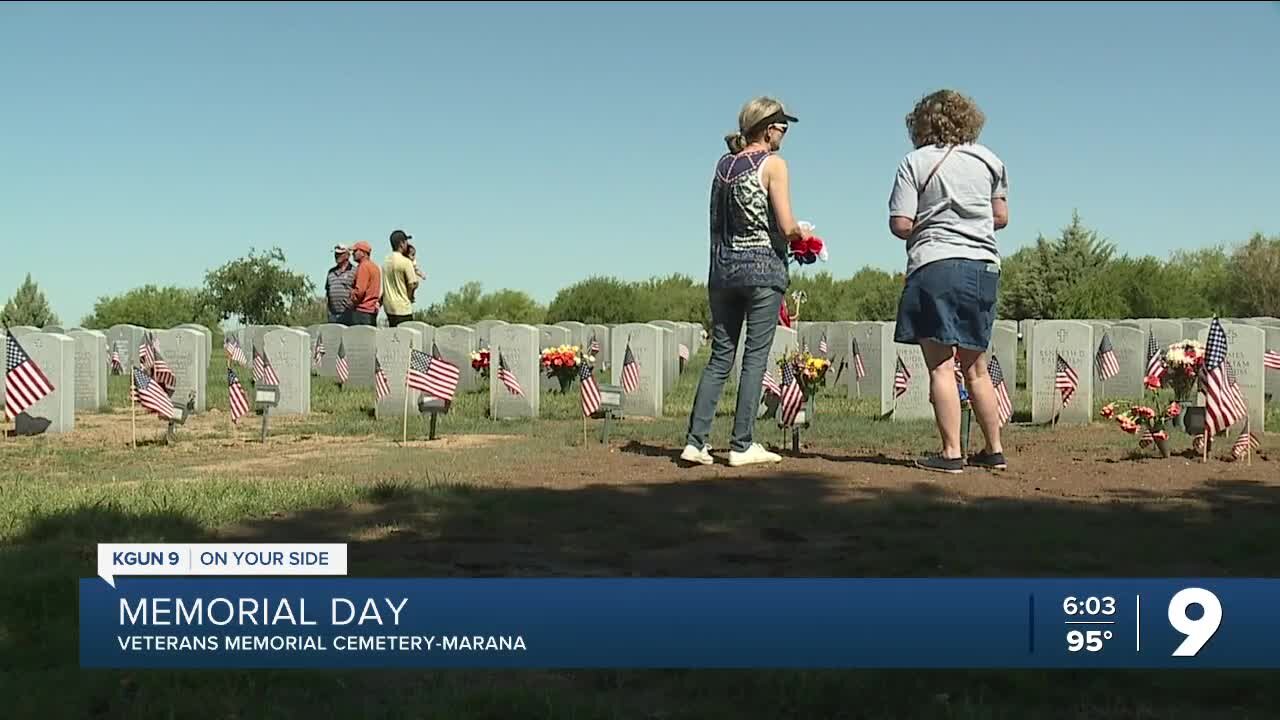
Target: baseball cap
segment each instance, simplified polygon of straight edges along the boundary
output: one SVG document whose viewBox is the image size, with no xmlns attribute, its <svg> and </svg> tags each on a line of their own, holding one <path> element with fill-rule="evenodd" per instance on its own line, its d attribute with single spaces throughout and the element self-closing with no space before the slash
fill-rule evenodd
<svg viewBox="0 0 1280 720">
<path fill-rule="evenodd" d="M 335 245 L 333 250 L 335 254 L 342 253 L 346 253 L 350 252 L 350 247 L 349 249 L 346 245 L 340 244 Z"/>
<path fill-rule="evenodd" d="M 390 241 L 394 244 L 412 239 L 412 236 L 407 234 L 402 230 L 397 229 L 390 234 Z"/>
<path fill-rule="evenodd" d="M 368 242 L 362 240 L 357 242 L 353 244 L 352 249 L 362 251 L 368 254 L 372 254 L 372 248 Z"/>
</svg>

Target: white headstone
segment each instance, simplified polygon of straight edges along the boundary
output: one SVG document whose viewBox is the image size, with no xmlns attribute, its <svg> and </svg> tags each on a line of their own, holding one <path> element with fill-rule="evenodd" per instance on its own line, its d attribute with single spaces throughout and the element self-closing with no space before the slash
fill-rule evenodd
<svg viewBox="0 0 1280 720">
<path fill-rule="evenodd" d="M 443 356 L 460 371 L 458 393 L 470 392 L 478 387 L 477 375 L 470 370 L 471 354 L 477 347 L 475 331 L 468 326 L 454 325 L 447 325 L 435 329 L 433 340 Z M 424 343 L 429 351 L 432 343 Z"/>
<path fill-rule="evenodd" d="M 1197 338 L 1202 334 L 1206 335 L 1210 324 L 1209 322 L 1193 320 L 1181 321 L 1182 331 L 1181 339 L 1190 339 Z"/>
<path fill-rule="evenodd" d="M 877 399 L 880 404 L 879 415 L 885 415 L 893 409 L 892 386 L 896 360 L 894 337 L 895 322 L 868 321 L 853 323 L 853 345 L 861 356 L 866 375 L 859 381 L 853 367 L 846 374 L 850 387 L 849 397 Z"/>
<path fill-rule="evenodd" d="M 496 420 L 521 418 L 538 417 L 540 409 L 541 383 L 539 362 L 541 345 L 539 329 L 529 325 L 505 324 L 490 326 L 490 374 L 489 379 L 490 417 Z M 522 394 L 518 395 L 509 390 L 499 377 L 501 366 L 504 362 L 518 382 Z"/>
<path fill-rule="evenodd" d="M 934 418 L 933 410 L 930 400 L 930 374 L 922 352 L 918 345 L 893 342 L 891 346 L 895 354 L 892 363 L 889 367 L 890 395 L 894 421 L 907 421 Z M 899 357 L 910 375 L 907 381 L 907 390 L 901 395 L 894 398 L 893 379 L 897 371 L 897 361 Z M 955 389 L 958 398 L 959 385 Z"/>
<path fill-rule="evenodd" d="M 435 340 L 436 327 L 424 322 L 416 321 L 407 321 L 400 324 L 399 327 L 415 330 L 419 332 L 422 342 L 421 347 L 428 349 Z M 465 370 L 465 365 L 459 368 Z M 468 356 L 468 364 L 470 359 Z"/>
<path fill-rule="evenodd" d="M 1028 388 L 1032 396 L 1032 422 L 1037 423 L 1050 423 L 1057 414 L 1059 424 L 1087 424 L 1092 420 L 1094 399 L 1094 361 L 1096 346 L 1093 328 L 1085 322 L 1052 320 L 1038 322 L 1035 329 Z M 1077 387 L 1064 408 L 1060 391 L 1054 386 L 1059 355 L 1074 370 Z"/>
<path fill-rule="evenodd" d="M 828 357 L 832 365 L 827 375 L 825 393 L 830 396 L 843 398 L 849 395 L 851 389 L 850 376 L 856 374 L 856 369 L 852 364 L 851 348 L 855 323 L 848 321 L 836 321 L 828 324 Z"/>
<path fill-rule="evenodd" d="M 829 357 L 831 340 L 830 336 L 831 322 L 817 321 L 801 323 L 798 332 L 800 346 L 807 348 L 808 352 L 814 355 L 822 355 L 819 351 L 820 345 L 825 336 L 827 344 Z"/>
<path fill-rule="evenodd" d="M 674 328 L 663 325 L 658 327 L 660 331 L 660 350 L 663 363 L 663 389 L 664 397 L 671 391 L 679 377 L 679 368 L 678 347 Z"/>
<path fill-rule="evenodd" d="M 321 356 L 319 365 L 316 372 L 319 377 L 326 378 L 335 378 L 338 348 L 344 337 L 345 326 L 335 323 L 325 323 L 309 327 L 313 350 L 317 342 L 322 343 L 324 351 Z"/>
<path fill-rule="evenodd" d="M 588 347 L 593 337 L 599 345 L 599 350 L 596 356 L 596 369 L 606 372 L 611 369 L 611 361 L 610 342 L 611 330 L 608 326 L 599 324 L 588 325 L 587 340 Z M 596 381 L 601 382 L 600 378 L 610 377 L 606 374 L 601 374 Z"/>
<path fill-rule="evenodd" d="M 209 328 L 200 324 L 192 323 L 177 325 L 174 329 L 188 329 L 196 331 L 202 334 L 204 338 L 204 363 L 207 368 L 212 361 L 212 349 L 213 333 Z"/>
<path fill-rule="evenodd" d="M 127 375 L 130 369 L 138 364 L 138 349 L 145 337 L 146 330 L 140 326 L 127 324 L 118 324 L 109 328 L 106 332 L 108 343 L 108 353 L 113 348 L 118 349 L 120 353 L 120 359 Z"/>
<path fill-rule="evenodd" d="M 1144 392 L 1144 381 L 1147 358 L 1147 341 L 1145 333 L 1140 328 L 1118 325 L 1113 325 L 1108 333 L 1119 368 L 1118 374 L 1105 381 L 1099 381 L 1098 392 L 1101 399 L 1126 399 L 1133 400 L 1142 399 Z M 1100 344 L 1101 338 L 1095 338 Z"/>
<path fill-rule="evenodd" d="M 341 340 L 345 353 L 349 371 L 349 377 L 343 388 L 372 388 L 374 384 L 374 359 L 377 347 L 377 336 L 379 329 L 372 326 L 350 326 L 343 329 Z"/>
<path fill-rule="evenodd" d="M 180 409 L 186 405 L 193 392 L 195 395 L 194 413 L 206 412 L 207 407 L 207 395 L 208 369 L 205 364 L 204 337 L 197 330 L 175 329 L 157 332 L 153 335 L 157 349 L 175 376 L 176 384 L 171 396 L 175 407 Z"/>
<path fill-rule="evenodd" d="M 491 345 L 491 330 L 495 327 L 507 324 L 506 321 L 494 319 L 487 319 L 476 322 L 472 326 L 476 333 L 478 348 L 489 348 Z"/>
<path fill-rule="evenodd" d="M 21 338 L 25 335 L 33 333 L 40 332 L 40 329 L 33 326 L 20 325 L 16 326 L 10 326 L 8 329 L 10 334 L 11 334 L 15 337 Z"/>
<path fill-rule="evenodd" d="M 429 351 L 430 347 L 426 345 L 419 331 L 402 324 L 395 328 L 380 328 L 376 330 L 376 356 L 387 379 L 391 394 L 376 402 L 375 415 L 378 419 L 403 417 L 406 397 L 406 379 L 411 357 L 411 349 Z M 416 414 L 418 399 L 421 393 L 415 390 L 410 390 L 408 400 L 410 413 Z"/>
<path fill-rule="evenodd" d="M 16 418 L 14 432 L 19 435 L 66 433 L 74 430 L 76 385 L 75 370 L 75 341 L 66 335 L 36 331 L 17 335 L 17 341 L 30 357 L 39 367 L 53 387 L 53 391 L 32 405 Z"/>
<path fill-rule="evenodd" d="M 1158 348 L 1162 352 L 1166 351 L 1170 345 L 1187 338 L 1183 335 L 1183 321 L 1164 319 L 1140 319 L 1139 322 L 1142 327 L 1154 334 Z"/>
<path fill-rule="evenodd" d="M 108 406 L 107 388 L 109 369 L 109 355 L 105 332 L 79 329 L 66 334 L 75 341 L 75 370 L 76 380 L 75 409 L 93 412 L 101 411 Z"/>
<path fill-rule="evenodd" d="M 612 363 L 612 383 L 621 386 L 626 354 L 628 347 L 638 366 L 639 386 L 635 392 L 623 394 L 623 415 L 643 417 L 661 417 L 663 412 L 663 378 L 666 366 L 662 353 L 662 328 L 649 324 L 631 323 L 618 325 L 612 329 L 611 343 Z"/>
<path fill-rule="evenodd" d="M 289 328 L 269 331 L 263 337 L 262 351 L 279 377 L 278 404 L 270 410 L 270 415 L 308 415 L 311 409 L 311 368 L 312 338 L 307 332 Z"/>
<path fill-rule="evenodd" d="M 576 321 L 562 321 L 554 324 L 570 331 L 570 344 L 584 347 L 589 339 L 589 335 L 586 324 Z"/>
<path fill-rule="evenodd" d="M 1016 402 L 1018 363 L 1018 345 L 1016 324 L 1006 321 L 997 321 L 993 328 L 992 333 L 991 345 L 988 357 L 988 364 L 991 356 L 998 358 L 1001 370 L 1011 402 Z"/>
</svg>

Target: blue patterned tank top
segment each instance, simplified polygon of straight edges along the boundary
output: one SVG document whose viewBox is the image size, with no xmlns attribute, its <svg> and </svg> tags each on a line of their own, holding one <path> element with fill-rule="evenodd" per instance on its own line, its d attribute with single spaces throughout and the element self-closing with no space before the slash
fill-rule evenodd
<svg viewBox="0 0 1280 720">
<path fill-rule="evenodd" d="M 771 153 L 767 149 L 738 155 L 726 154 L 718 161 L 711 191 L 710 212 L 710 265 L 708 288 L 772 287 L 785 292 L 790 282 L 785 258 L 787 243 L 779 228 L 761 178 L 762 166 Z"/>
</svg>

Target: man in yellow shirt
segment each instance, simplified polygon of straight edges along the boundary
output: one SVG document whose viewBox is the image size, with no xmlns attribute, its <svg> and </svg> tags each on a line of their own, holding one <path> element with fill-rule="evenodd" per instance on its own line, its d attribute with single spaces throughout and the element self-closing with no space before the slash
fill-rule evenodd
<svg viewBox="0 0 1280 720">
<path fill-rule="evenodd" d="M 400 230 L 394 230 L 389 237 L 393 252 L 387 258 L 383 266 L 383 287 L 382 300 L 390 328 L 395 326 L 412 319 L 413 305 L 415 295 L 419 282 L 414 263 L 407 256 L 408 241 L 413 237 Z"/>
</svg>

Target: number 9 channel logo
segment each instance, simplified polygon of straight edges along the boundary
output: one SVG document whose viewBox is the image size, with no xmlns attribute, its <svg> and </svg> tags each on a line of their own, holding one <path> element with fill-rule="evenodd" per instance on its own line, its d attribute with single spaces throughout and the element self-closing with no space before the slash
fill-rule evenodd
<svg viewBox="0 0 1280 720">
<path fill-rule="evenodd" d="M 1217 597 L 1208 590 L 1200 588 L 1187 588 L 1178 592 L 1171 598 L 1167 613 L 1169 623 L 1178 632 L 1185 636 L 1183 641 L 1171 654 L 1175 657 L 1194 657 L 1214 635 L 1219 627 L 1222 619 L 1222 607 Z M 1199 617 L 1193 619 L 1188 612 L 1192 606 L 1198 606 L 1200 610 Z"/>
</svg>

